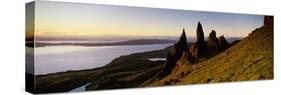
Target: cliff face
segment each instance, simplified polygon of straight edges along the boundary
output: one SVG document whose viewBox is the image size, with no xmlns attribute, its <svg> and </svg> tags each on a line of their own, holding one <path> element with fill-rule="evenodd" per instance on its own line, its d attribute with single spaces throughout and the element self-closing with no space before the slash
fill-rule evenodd
<svg viewBox="0 0 281 95">
<path fill-rule="evenodd" d="M 150 84 L 151 86 L 162 85 L 188 84 L 207 83 L 228 82 L 237 81 L 256 80 L 273 79 L 273 17 L 265 17 L 265 21 L 264 26 L 256 29 L 245 38 L 239 42 L 222 52 L 207 60 L 199 62 L 195 64 L 189 64 L 184 56 L 176 62 L 177 65 L 173 73 L 164 78 L 163 79 Z M 218 39 L 222 42 L 218 43 L 228 45 L 224 41 L 225 38 L 223 36 Z"/>
</svg>

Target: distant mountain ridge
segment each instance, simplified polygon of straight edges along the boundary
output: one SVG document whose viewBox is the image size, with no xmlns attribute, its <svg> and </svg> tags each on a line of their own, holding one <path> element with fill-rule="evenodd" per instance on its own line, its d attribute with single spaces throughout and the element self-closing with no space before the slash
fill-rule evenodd
<svg viewBox="0 0 281 95">
<path fill-rule="evenodd" d="M 25 44 L 29 47 L 33 47 L 35 43 L 35 47 L 53 46 L 60 45 L 67 45 L 84 46 L 114 46 L 131 45 L 141 45 L 156 44 L 173 43 L 175 42 L 175 40 L 163 39 L 136 39 L 134 40 L 123 41 L 117 42 L 110 42 L 106 43 L 100 42 L 92 42 L 94 43 L 90 42 L 81 43 L 69 42 L 55 43 L 39 42 L 32 43 L 27 43 Z"/>
</svg>

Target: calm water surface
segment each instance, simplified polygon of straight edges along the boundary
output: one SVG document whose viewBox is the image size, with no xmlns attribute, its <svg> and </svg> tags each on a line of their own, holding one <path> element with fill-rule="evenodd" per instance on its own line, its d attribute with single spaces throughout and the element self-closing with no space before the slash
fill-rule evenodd
<svg viewBox="0 0 281 95">
<path fill-rule="evenodd" d="M 149 51 L 162 49 L 167 47 L 168 46 L 173 45 L 171 44 L 154 44 L 152 45 L 145 45 L 123 46 L 102 46 L 96 47 L 74 46 L 55 46 L 39 47 L 35 48 L 35 75 L 51 73 L 60 72 L 71 70 L 76 70 L 89 69 L 103 66 L 109 63 L 114 59 L 122 55 L 127 55 L 139 52 Z"/>
</svg>

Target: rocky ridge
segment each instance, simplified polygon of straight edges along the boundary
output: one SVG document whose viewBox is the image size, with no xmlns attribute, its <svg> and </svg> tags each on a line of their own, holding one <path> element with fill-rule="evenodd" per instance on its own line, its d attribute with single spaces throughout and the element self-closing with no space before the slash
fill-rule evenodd
<svg viewBox="0 0 281 95">
<path fill-rule="evenodd" d="M 187 63 L 194 64 L 203 60 L 205 60 L 225 50 L 231 46 L 229 44 L 223 35 L 218 38 L 216 36 L 216 31 L 214 30 L 209 34 L 208 41 L 205 41 L 204 38 L 204 33 L 203 28 L 200 22 L 198 22 L 196 33 L 197 38 L 196 42 L 195 42 L 189 47 L 187 43 L 185 29 L 183 29 L 183 31 L 178 42 L 175 44 L 174 44 L 172 48 L 168 53 L 166 57 L 165 69 L 163 69 L 161 76 L 169 75 L 175 67 L 178 60 L 183 57 L 186 59 Z"/>
</svg>

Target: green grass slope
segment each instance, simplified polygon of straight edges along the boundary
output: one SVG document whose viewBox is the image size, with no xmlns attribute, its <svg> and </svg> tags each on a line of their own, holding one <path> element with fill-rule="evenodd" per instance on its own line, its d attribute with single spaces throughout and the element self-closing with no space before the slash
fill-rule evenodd
<svg viewBox="0 0 281 95">
<path fill-rule="evenodd" d="M 273 30 L 269 29 L 264 29 L 266 28 L 262 27 L 255 30 L 240 42 L 231 47 L 225 51 L 215 56 L 208 60 L 199 63 L 193 64 L 187 63 L 187 62 L 184 56 L 179 60 L 178 59 L 177 65 L 174 69 L 172 73 L 168 76 L 160 80 L 155 81 L 151 84 L 145 85 L 148 86 L 175 85 L 190 84 L 210 83 L 227 82 L 237 81 L 256 80 L 260 80 L 273 79 Z"/>
</svg>

